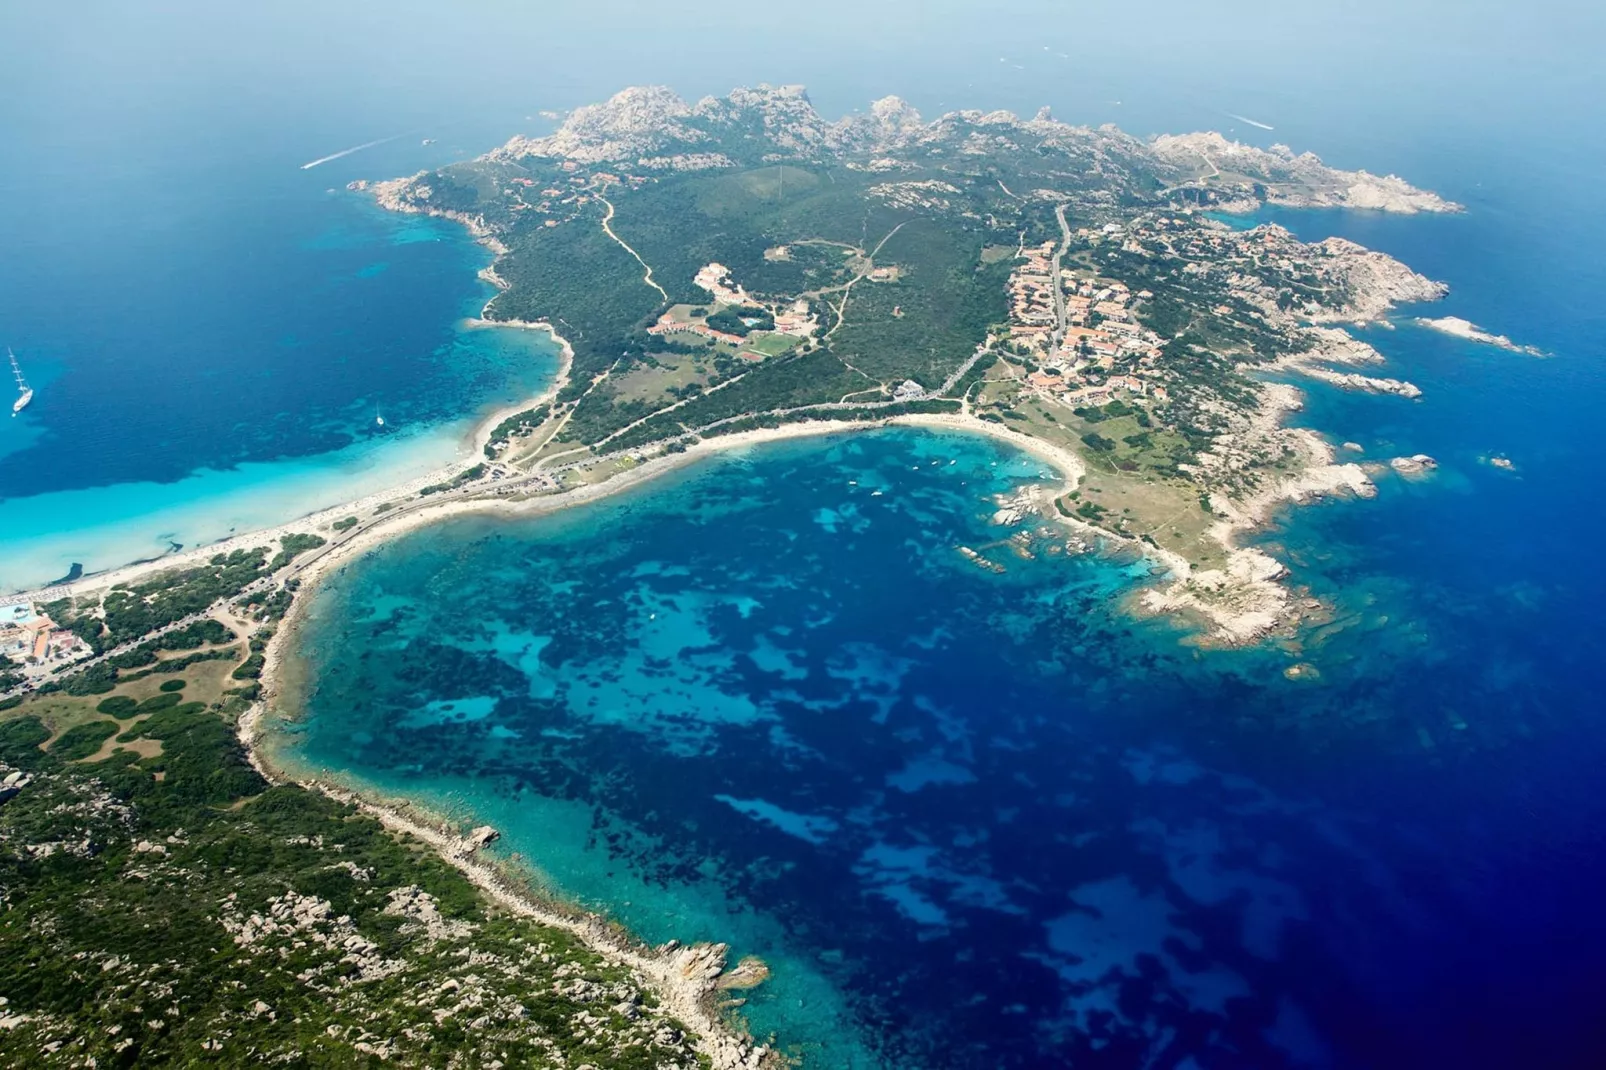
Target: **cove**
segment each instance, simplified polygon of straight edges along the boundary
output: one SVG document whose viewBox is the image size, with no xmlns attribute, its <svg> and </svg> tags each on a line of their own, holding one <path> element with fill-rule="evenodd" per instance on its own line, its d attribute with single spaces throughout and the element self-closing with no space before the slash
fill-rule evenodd
<svg viewBox="0 0 1606 1070">
<path fill-rule="evenodd" d="M 495 826 L 548 892 L 618 919 L 646 941 L 716 939 L 769 961 L 775 975 L 740 1008 L 755 1032 L 814 1067 L 1138 1065 L 1390 1065 L 1479 1043 L 1478 1033 L 1448 1029 L 1445 993 L 1505 998 L 1502 943 L 1523 931 L 1506 894 L 1472 894 L 1457 867 L 1497 863 L 1523 848 L 1504 795 L 1410 741 L 1425 682 L 1409 678 L 1422 638 L 1361 626 L 1322 638 L 1318 682 L 1285 680 L 1288 650 L 1196 651 L 1173 624 L 1131 619 L 1120 604 L 1150 573 L 1145 561 L 1066 551 L 1067 530 L 1039 521 L 1014 530 L 991 524 L 996 496 L 1054 474 L 1006 446 L 965 436 L 900 429 L 770 445 L 724 455 L 612 498 L 537 519 L 465 517 L 401 536 L 331 575 L 303 607 L 289 692 L 264 744 L 278 765 Z M 972 546 L 1005 567 L 979 569 L 957 547 Z"/>
</svg>

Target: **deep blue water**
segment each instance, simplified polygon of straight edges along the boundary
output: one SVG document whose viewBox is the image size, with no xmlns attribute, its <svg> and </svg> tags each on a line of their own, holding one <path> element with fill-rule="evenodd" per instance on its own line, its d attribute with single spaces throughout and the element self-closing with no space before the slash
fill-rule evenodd
<svg viewBox="0 0 1606 1070">
<path fill-rule="evenodd" d="M 1300 578 L 1356 583 L 1338 623 L 1295 652 L 1194 652 L 1168 625 L 1127 620 L 1115 600 L 1147 573 L 1142 563 L 1056 553 L 1063 533 L 1037 530 L 1028 560 L 999 545 L 1000 576 L 974 567 L 954 547 L 996 543 L 992 495 L 1041 476 L 1041 465 L 982 440 L 902 430 L 840 441 L 786 444 L 710 464 L 619 500 L 536 522 L 468 520 L 402 539 L 347 569 L 315 597 L 305 638 L 308 718 L 279 737 L 291 761 L 497 825 L 558 892 L 615 914 L 648 939 L 724 939 L 773 963 L 777 976 L 747 1006 L 754 1026 L 819 1066 L 1498 1065 L 1521 1054 L 1559 1059 L 1591 1050 L 1593 976 L 1602 951 L 1593 773 L 1602 748 L 1563 688 L 1536 690 L 1530 677 L 1568 664 L 1513 666 L 1503 644 L 1544 611 L 1502 584 L 1477 607 L 1397 589 L 1389 554 L 1347 545 L 1342 569 L 1292 526 L 1279 537 L 1318 559 Z M 1314 509 L 1317 516 L 1397 521 L 1410 493 L 1390 486 L 1378 502 Z M 1287 682 L 1280 672 L 1298 656 L 1319 666 L 1320 682 Z"/>
<path fill-rule="evenodd" d="M 987 494 L 1038 469 L 984 444 L 911 434 L 786 446 L 691 471 L 612 503 L 529 524 L 465 522 L 413 536 L 352 567 L 313 602 L 312 715 L 287 746 L 303 760 L 497 824 L 560 892 L 612 912 L 650 939 L 726 938 L 777 967 L 745 1010 L 816 1065 L 1601 1065 L 1603 973 L 1599 574 L 1603 306 L 1606 220 L 1598 206 L 1601 16 L 1584 5 L 1481 5 L 1452 20 L 1430 6 L 1159 7 L 1142 51 L 1088 45 L 1130 35 L 1130 13 L 1015 2 L 998 18 L 962 4 L 819 5 L 820 14 L 668 10 L 599 19 L 590 4 L 454 18 L 405 0 L 386 6 L 157 4 L 94 13 L 38 5 L 0 13 L 11 54 L 0 68 L 0 343 L 16 346 L 41 393 L 26 418 L 0 425 L 0 588 L 270 520 L 310 494 L 434 463 L 475 408 L 545 381 L 540 346 L 453 329 L 486 296 L 471 275 L 485 259 L 457 230 L 382 217 L 339 187 L 465 157 L 628 83 L 667 83 L 689 96 L 758 81 L 805 81 L 831 116 L 896 91 L 926 110 L 1005 107 L 1146 132 L 1212 127 L 1406 177 L 1468 204 L 1465 217 L 1405 219 L 1346 213 L 1267 213 L 1308 238 L 1340 232 L 1454 286 L 1432 315 L 1457 314 L 1555 354 L 1535 361 L 1410 328 L 1366 333 L 1426 395 L 1415 403 L 1311 389 L 1303 421 L 1377 459 L 1422 450 L 1442 461 L 1431 480 L 1380 479 L 1378 500 L 1292 510 L 1263 540 L 1341 612 L 1293 652 L 1197 653 L 1164 624 L 1134 624 L 1115 608 L 1142 565 L 1041 554 L 998 577 L 966 565 L 951 546 L 989 540 Z M 301 162 L 403 130 L 399 141 L 303 173 Z M 1320 681 L 1291 683 L 1279 673 L 1295 655 L 1320 667 Z M 364 438 L 377 409 L 410 439 Z M 1278 127 L 1242 129 L 1228 109 Z"/>
<path fill-rule="evenodd" d="M 385 213 L 343 186 L 351 174 L 406 172 L 438 149 L 410 139 L 305 171 L 286 151 L 171 175 L 112 157 L 98 175 L 97 192 L 52 190 L 64 212 L 41 215 L 21 211 L 20 199 L 59 176 L 11 177 L 0 216 L 12 238 L 0 263 L 0 341 L 14 348 L 37 394 L 21 417 L 0 422 L 0 590 L 48 581 L 77 560 L 94 570 L 291 518 L 418 475 L 455 457 L 464 434 L 486 410 L 539 393 L 557 368 L 550 340 L 532 332 L 463 329 L 492 291 L 474 275 L 490 258 L 457 225 Z M 109 206 L 100 199 L 105 186 L 128 187 L 139 199 Z"/>
<path fill-rule="evenodd" d="M 6 279 L 0 316 L 37 389 L 36 402 L 6 435 L 7 462 L 0 466 L 0 497 L 9 498 L 138 480 L 175 481 L 197 469 L 339 449 L 368 431 L 380 410 L 397 426 L 458 415 L 465 398 L 485 390 L 489 361 L 458 368 L 447 352 L 453 321 L 476 308 L 474 271 L 486 259 L 453 227 L 390 219 L 344 191 L 327 192 L 328 177 L 287 167 L 305 189 L 286 191 L 271 173 L 248 186 L 263 210 L 243 213 L 232 203 L 152 205 L 132 221 L 142 240 L 109 246 L 52 234 L 42 240 L 67 245 L 50 253 L 28 248 L 12 251 L 31 268 Z M 197 233 L 217 247 L 195 249 Z M 94 301 L 94 315 L 82 315 L 84 301 Z"/>
</svg>

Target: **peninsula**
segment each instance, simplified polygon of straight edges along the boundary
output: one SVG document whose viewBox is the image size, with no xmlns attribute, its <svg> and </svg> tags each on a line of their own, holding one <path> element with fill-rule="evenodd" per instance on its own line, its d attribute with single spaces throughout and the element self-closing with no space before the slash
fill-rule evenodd
<svg viewBox="0 0 1606 1070">
<path fill-rule="evenodd" d="M 1355 370 L 1383 357 L 1334 324 L 1376 320 L 1401 303 L 1436 300 L 1446 289 L 1391 258 L 1337 238 L 1306 244 L 1276 225 L 1236 229 L 1217 218 L 1268 204 L 1450 213 L 1460 207 L 1393 177 L 1341 171 L 1281 147 L 1266 151 L 1209 134 L 1150 139 L 1005 113 L 953 112 L 928 122 L 895 97 L 839 122 L 823 120 L 800 87 L 757 87 L 689 104 L 662 87 L 633 88 L 571 114 L 549 137 L 517 137 L 479 159 L 367 187 L 387 209 L 446 217 L 467 225 L 498 257 L 484 276 L 502 291 L 484 309 L 486 321 L 547 326 L 568 341 L 572 358 L 553 397 L 503 421 L 489 438 L 478 483 L 507 498 L 564 497 L 724 437 L 799 425 L 815 430 L 922 418 L 1002 437 L 1055 460 L 1067 481 L 1062 495 L 1036 504 L 1041 513 L 1105 540 L 1135 543 L 1166 567 L 1168 578 L 1141 598 L 1149 610 L 1194 615 L 1214 642 L 1241 643 L 1296 624 L 1305 604 L 1277 582 L 1282 566 L 1236 540 L 1284 501 L 1374 491 L 1360 465 L 1339 462 L 1318 434 L 1281 425 L 1300 395 L 1279 379 L 1302 374 L 1342 388 L 1417 398 L 1416 385 Z"/>
<path fill-rule="evenodd" d="M 704 453 L 768 439 L 914 423 L 992 435 L 1046 459 L 1064 479 L 1054 493 L 999 502 L 995 523 L 1065 525 L 1076 544 L 1129 544 L 1164 567 L 1138 600 L 1146 612 L 1188 614 L 1212 642 L 1243 643 L 1297 626 L 1314 604 L 1282 584 L 1283 565 L 1238 540 L 1284 502 L 1375 492 L 1366 471 L 1284 417 L 1302 404 L 1292 376 L 1409 399 L 1421 394 L 1410 382 L 1367 374 L 1383 357 L 1342 328 L 1446 292 L 1394 259 L 1339 239 L 1305 244 L 1280 226 L 1233 227 L 1222 219 L 1269 204 L 1428 213 L 1460 209 L 1395 177 L 1332 169 L 1313 156 L 1236 144 L 1214 133 L 1140 140 L 1116 130 L 966 110 L 928 121 L 894 97 L 840 122 L 822 119 L 799 87 L 757 87 L 689 104 L 662 88 L 635 88 L 570 114 L 551 136 L 514 139 L 480 158 L 397 180 L 353 184 L 389 209 L 460 221 L 494 253 L 485 323 L 548 330 L 563 344 L 563 368 L 551 391 L 484 424 L 473 457 L 425 482 L 181 556 L 79 580 L 0 607 L 0 848 L 10 914 L 0 944 L 14 962 L 57 962 L 0 1005 L 0 1051 L 36 1063 L 135 1058 L 296 1058 L 315 1037 L 332 1058 L 426 1061 L 444 1045 L 468 1062 L 542 1065 L 758 1067 L 774 1061 L 721 1012 L 726 992 L 763 978 L 756 962 L 726 971 L 722 947 L 641 947 L 605 924 L 529 895 L 516 869 L 484 857 L 495 830 L 470 830 L 288 777 L 256 745 L 254 727 L 274 701 L 302 591 L 379 540 L 466 511 L 534 515 L 613 493 Z M 184 939 L 153 947 L 138 925 L 166 931 L 185 918 Z"/>
</svg>

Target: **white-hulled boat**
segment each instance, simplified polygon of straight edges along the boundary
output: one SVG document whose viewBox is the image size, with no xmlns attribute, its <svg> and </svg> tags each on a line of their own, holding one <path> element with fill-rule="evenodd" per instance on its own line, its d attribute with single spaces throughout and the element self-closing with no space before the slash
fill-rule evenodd
<svg viewBox="0 0 1606 1070">
<path fill-rule="evenodd" d="M 13 352 L 8 347 L 8 358 L 18 387 L 19 395 L 12 405 L 12 416 L 14 417 L 18 414 L 31 402 L 34 392 L 26 383 Z"/>
</svg>

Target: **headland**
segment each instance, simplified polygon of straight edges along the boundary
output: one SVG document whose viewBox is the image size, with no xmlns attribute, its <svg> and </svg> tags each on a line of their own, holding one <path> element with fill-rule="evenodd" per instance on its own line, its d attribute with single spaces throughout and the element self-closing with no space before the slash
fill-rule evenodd
<svg viewBox="0 0 1606 1070">
<path fill-rule="evenodd" d="M 1215 135 L 1149 140 L 1006 113 L 955 112 L 927 122 L 896 97 L 877 102 L 866 116 L 827 123 L 798 87 L 761 87 L 689 104 L 660 88 L 636 88 L 574 113 L 548 138 L 516 138 L 480 159 L 370 187 L 382 207 L 459 221 L 498 258 L 481 276 L 499 290 L 481 313 L 484 324 L 548 330 L 563 348 L 563 369 L 547 393 L 496 413 L 476 430 L 473 457 L 406 485 L 275 528 L 34 594 L 89 650 L 31 673 L 26 685 L 56 687 L 97 674 L 115 690 L 126 669 L 158 660 L 167 638 L 213 622 L 246 647 L 203 636 L 204 653 L 244 649 L 258 685 L 229 691 L 252 763 L 271 782 L 290 778 L 255 746 L 259 722 L 285 694 L 282 676 L 308 590 L 385 539 L 465 513 L 537 516 L 628 490 L 700 457 L 782 439 L 908 424 L 991 436 L 1035 455 L 1061 474 L 1058 492 L 1019 504 L 1095 540 L 1138 548 L 1166 571 L 1137 601 L 1142 610 L 1199 620 L 1209 642 L 1238 645 L 1292 629 L 1323 607 L 1285 585 L 1283 564 L 1242 540 L 1286 503 L 1375 493 L 1364 468 L 1343 461 L 1318 433 L 1285 425 L 1302 398 L 1281 376 L 1308 375 L 1341 388 L 1416 398 L 1411 383 L 1349 370 L 1382 357 L 1335 324 L 1371 322 L 1446 291 L 1394 259 L 1338 239 L 1306 244 L 1276 225 L 1235 231 L 1209 217 L 1269 203 L 1408 212 L 1453 212 L 1459 207 L 1397 179 L 1336 170 L 1310 156 L 1233 144 Z M 643 949 L 607 926 L 528 895 L 509 874 L 477 858 L 440 819 L 308 781 L 438 850 L 501 906 L 568 932 L 644 979 L 699 1034 L 699 1049 L 719 1066 L 757 1066 L 766 1056 L 723 1023 L 714 1007 L 724 961 L 717 949 Z"/>
</svg>

